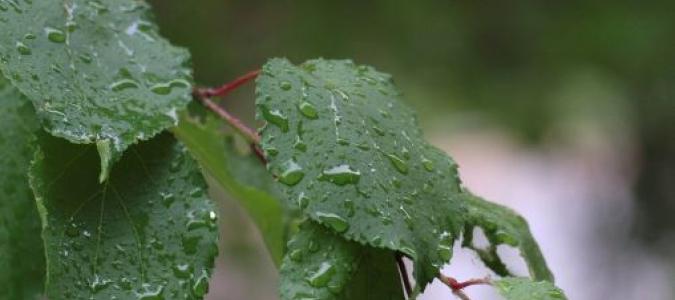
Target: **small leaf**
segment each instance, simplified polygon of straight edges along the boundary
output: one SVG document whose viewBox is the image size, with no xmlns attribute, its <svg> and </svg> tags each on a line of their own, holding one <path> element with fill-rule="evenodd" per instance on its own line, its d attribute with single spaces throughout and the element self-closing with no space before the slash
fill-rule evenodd
<svg viewBox="0 0 675 300">
<path fill-rule="evenodd" d="M 518 248 L 526 262 L 531 276 L 536 280 L 545 280 L 553 282 L 554 279 L 536 242 L 530 232 L 529 227 L 524 218 L 508 208 L 482 199 L 467 192 L 464 197 L 468 206 L 467 223 L 465 229 L 463 246 L 476 250 L 483 261 L 498 274 L 502 276 L 512 275 L 501 261 L 496 251 L 497 245 L 504 244 Z M 490 244 L 489 249 L 476 249 L 472 244 L 474 227 L 482 228 Z"/>
<path fill-rule="evenodd" d="M 43 134 L 38 137 L 39 148 L 30 171 L 31 185 L 36 195 L 41 216 L 48 263 L 46 292 L 49 299 L 201 299 L 207 291 L 209 278 L 217 251 L 217 219 L 214 206 L 206 195 L 206 184 L 197 166 L 185 149 L 166 133 L 149 141 L 132 146 L 111 173 L 110 179 L 101 185 L 96 178 L 98 157 L 95 146 L 80 146 Z"/>
<path fill-rule="evenodd" d="M 307 299 L 365 299 L 404 299 L 403 292 L 396 265 L 393 251 L 374 248 L 346 240 L 322 226 L 312 221 L 306 220 L 300 225 L 300 229 L 290 241 L 288 252 L 284 259 L 280 273 L 281 275 L 280 291 L 282 300 Z"/>
<path fill-rule="evenodd" d="M 33 195 L 28 183 L 27 173 L 33 151 L 29 145 L 34 133 L 40 127 L 31 104 L 3 79 L 0 78 L 0 136 L 0 203 L 0 271 L 0 299 L 33 299 L 42 293 L 45 269 L 44 252 L 43 244 L 40 234 L 40 221 Z"/>
<path fill-rule="evenodd" d="M 200 120 L 198 116 L 191 116 L 186 112 L 182 114 L 179 126 L 173 129 L 176 137 L 184 143 L 203 168 L 247 210 L 260 230 L 271 255 L 277 266 L 281 263 L 284 249 L 286 230 L 287 226 L 284 221 L 284 211 L 281 205 L 279 194 L 271 176 L 266 170 L 258 158 L 251 154 L 243 155 L 236 152 L 231 135 L 224 133 L 222 123 L 211 114 L 204 111 L 201 107 L 195 106 L 203 116 L 204 120 Z"/>
<path fill-rule="evenodd" d="M 536 282 L 526 278 L 508 277 L 496 281 L 493 283 L 503 297 L 508 300 L 562 300 L 567 299 L 562 290 L 556 287 L 551 283 L 547 281 L 538 281 Z"/>
<path fill-rule="evenodd" d="M 399 92 L 387 75 L 365 66 L 356 66 L 351 61 L 311 60 L 297 67 L 285 59 L 273 59 L 266 64 L 257 82 L 257 100 L 258 118 L 268 124 L 261 130 L 263 150 L 269 163 L 267 168 L 283 183 L 286 203 L 302 208 L 304 213 L 314 220 L 331 228 L 346 238 L 360 243 L 402 252 L 415 260 L 415 277 L 422 288 L 435 277 L 440 266 L 449 261 L 453 242 L 460 234 L 466 209 L 459 195 L 460 187 L 456 165 L 451 158 L 425 141 L 412 111 L 402 103 Z M 307 106 L 314 107 L 308 115 Z"/>
<path fill-rule="evenodd" d="M 108 155 L 102 156 L 102 180 L 106 177 L 112 165 L 130 145 L 150 138 L 177 122 L 176 111 L 185 107 L 191 98 L 191 71 L 188 67 L 189 55 L 185 50 L 173 46 L 160 36 L 149 12 L 149 7 L 144 1 L 124 0 L 91 1 L 79 0 L 65 1 L 35 0 L 31 1 L 12 1 L 8 8 L 0 11 L 0 20 L 5 20 L 0 33 L 0 69 L 15 86 L 32 101 L 45 129 L 55 136 L 63 137 L 74 143 L 108 145 Z"/>
</svg>

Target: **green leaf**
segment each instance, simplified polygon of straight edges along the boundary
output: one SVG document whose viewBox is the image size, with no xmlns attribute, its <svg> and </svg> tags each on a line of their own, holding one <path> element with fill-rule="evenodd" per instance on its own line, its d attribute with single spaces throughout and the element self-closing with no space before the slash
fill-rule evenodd
<svg viewBox="0 0 675 300">
<path fill-rule="evenodd" d="M 36 195 L 42 220 L 48 268 L 46 290 L 49 299 L 201 299 L 208 289 L 208 283 L 217 251 L 217 226 L 215 208 L 206 195 L 206 184 L 196 164 L 183 147 L 166 133 L 149 141 L 133 146 L 123 157 L 112 172 L 109 180 L 102 184 L 98 183 L 96 163 L 98 159 L 95 147 L 73 145 L 64 140 L 45 135 L 38 137 L 39 148 L 30 170 L 31 185 Z"/>
<path fill-rule="evenodd" d="M 531 277 L 536 280 L 554 281 L 553 275 L 548 268 L 545 260 L 536 242 L 530 232 L 529 227 L 524 218 L 508 208 L 482 199 L 467 192 L 465 198 L 468 205 L 467 224 L 465 228 L 463 246 L 476 250 L 483 261 L 500 276 L 507 276 L 512 275 L 501 261 L 496 251 L 498 244 L 504 244 L 518 248 L 528 266 Z M 472 245 L 474 227 L 481 227 L 490 243 L 488 249 L 478 249 Z"/>
<path fill-rule="evenodd" d="M 30 143 L 34 133 L 39 127 L 37 119 L 30 103 L 3 79 L 0 78 L 0 135 L 0 202 L 0 271 L 0 299 L 33 299 L 42 293 L 44 279 L 45 267 L 43 243 L 40 237 L 40 221 L 34 199 L 28 183 L 27 172 L 33 152 Z"/>
<path fill-rule="evenodd" d="M 173 129 L 176 137 L 184 143 L 203 168 L 247 210 L 261 232 L 270 253 L 275 263 L 279 265 L 284 252 L 286 228 L 283 209 L 279 201 L 280 197 L 272 178 L 258 158 L 250 154 L 241 154 L 237 152 L 233 144 L 232 136 L 224 131 L 222 127 L 222 122 L 209 113 L 204 112 L 201 107 L 195 107 L 204 116 L 202 121 L 199 116 L 191 116 L 186 112 L 182 114 L 179 126 Z"/>
<path fill-rule="evenodd" d="M 289 250 L 284 259 L 280 273 L 281 277 L 280 291 L 282 299 L 392 299 L 404 299 L 403 292 L 397 269 L 393 252 L 389 250 L 377 249 L 346 240 L 322 226 L 312 221 L 307 220 L 302 223 L 299 230 L 289 242 Z"/>
<path fill-rule="evenodd" d="M 101 180 L 105 179 L 112 165 L 126 148 L 139 141 L 149 139 L 177 122 L 177 111 L 185 107 L 191 98 L 191 72 L 188 67 L 189 55 L 187 51 L 173 46 L 160 36 L 149 12 L 149 7 L 144 1 L 122 0 L 91 1 L 86 0 L 35 0 L 31 1 L 4 1 L 0 10 L 0 69 L 22 93 L 32 101 L 45 129 L 55 136 L 63 137 L 74 143 L 96 143 L 101 153 Z"/>
<path fill-rule="evenodd" d="M 387 74 L 378 72 L 371 67 L 354 65 L 351 61 L 311 60 L 297 67 L 284 59 L 273 59 L 266 64 L 257 82 L 257 114 L 259 119 L 267 121 L 267 125 L 261 129 L 263 150 L 269 163 L 268 168 L 284 185 L 285 199 L 289 204 L 298 206 L 312 219 L 331 228 L 348 239 L 372 246 L 403 252 L 415 261 L 415 276 L 422 289 L 438 274 L 438 268 L 450 260 L 453 242 L 459 236 L 466 211 L 459 193 L 460 187 L 456 166 L 451 158 L 425 141 L 412 111 L 400 101 L 400 94 Z"/>
<path fill-rule="evenodd" d="M 540 281 L 534 282 L 527 278 L 508 277 L 495 281 L 493 284 L 498 290 L 500 294 L 508 300 L 562 300 L 567 299 L 562 290 L 556 287 L 551 283 L 547 281 Z"/>
</svg>

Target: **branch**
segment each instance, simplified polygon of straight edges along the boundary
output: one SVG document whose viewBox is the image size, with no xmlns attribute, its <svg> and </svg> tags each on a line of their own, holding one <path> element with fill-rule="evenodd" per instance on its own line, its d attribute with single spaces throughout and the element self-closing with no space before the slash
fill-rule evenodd
<svg viewBox="0 0 675 300">
<path fill-rule="evenodd" d="M 456 279 L 439 273 L 437 277 L 439 280 L 451 288 L 452 292 L 458 297 L 463 300 L 471 300 L 463 291 L 464 288 L 475 285 L 492 285 L 491 278 L 487 277 L 480 279 L 472 279 L 462 282 L 457 281 Z"/>
<path fill-rule="evenodd" d="M 232 115 L 209 98 L 205 97 L 200 99 L 202 103 L 224 120 L 244 137 L 251 143 L 255 145 L 259 145 L 261 139 L 257 132 L 247 126 L 237 118 Z"/>
<path fill-rule="evenodd" d="M 226 95 L 233 90 L 237 88 L 247 82 L 255 78 L 262 72 L 258 69 L 250 72 L 238 78 L 219 87 L 215 88 L 201 88 L 196 90 L 196 94 L 200 96 L 200 98 L 205 98 L 222 97 Z"/>
<path fill-rule="evenodd" d="M 403 260 L 403 256 L 401 253 L 397 252 L 395 255 L 395 257 L 399 271 L 401 277 L 403 282 L 406 294 L 406 299 L 410 299 L 412 292 L 411 284 L 410 283 L 407 270 Z"/>
</svg>

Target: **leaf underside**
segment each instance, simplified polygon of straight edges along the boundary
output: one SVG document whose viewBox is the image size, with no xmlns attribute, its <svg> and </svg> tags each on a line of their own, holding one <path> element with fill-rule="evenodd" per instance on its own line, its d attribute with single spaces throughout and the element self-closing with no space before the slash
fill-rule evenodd
<svg viewBox="0 0 675 300">
<path fill-rule="evenodd" d="M 42 293 L 43 288 L 45 264 L 43 245 L 40 236 L 40 220 L 33 196 L 28 183 L 27 172 L 33 152 L 30 143 L 34 133 L 39 127 L 36 117 L 31 104 L 3 79 L 0 79 L 0 139 L 0 197 L 0 299 L 16 300 L 25 299 L 34 299 Z"/>
<path fill-rule="evenodd" d="M 276 265 L 280 265 L 284 251 L 286 228 L 283 209 L 280 200 L 280 194 L 271 176 L 265 169 L 258 158 L 251 154 L 238 154 L 233 143 L 232 135 L 223 131 L 222 122 L 199 106 L 190 107 L 195 110 L 194 115 L 190 115 L 187 111 L 181 115 L 180 125 L 172 129 L 177 138 L 183 142 L 191 153 L 205 170 L 246 209 L 261 232 L 267 247 Z"/>
<path fill-rule="evenodd" d="M 280 271 L 281 277 L 280 289 L 281 299 L 287 300 L 302 299 L 392 299 L 405 299 L 397 269 L 395 263 L 393 250 L 378 249 L 345 240 L 334 232 L 310 220 L 306 220 L 300 226 L 299 230 L 289 243 L 289 248 Z"/>
<path fill-rule="evenodd" d="M 562 300 L 567 299 L 562 290 L 556 287 L 551 283 L 547 281 L 533 281 L 527 278 L 508 277 L 495 281 L 494 285 L 503 297 L 508 300 Z"/>
<path fill-rule="evenodd" d="M 31 185 L 36 195 L 43 224 L 43 235 L 47 256 L 47 277 L 46 294 L 51 299 L 165 299 L 201 299 L 208 289 L 208 283 L 217 251 L 217 224 L 214 206 L 206 196 L 206 185 L 196 163 L 188 156 L 186 149 L 166 133 L 148 141 L 131 147 L 112 172 L 109 180 L 102 184 L 97 181 L 97 156 L 95 147 L 75 145 L 44 134 L 38 137 L 38 149 L 30 171 Z"/>
<path fill-rule="evenodd" d="M 65 138 L 74 143 L 96 143 L 101 153 L 101 179 L 105 178 L 111 166 L 129 146 L 141 140 L 149 139 L 177 122 L 177 111 L 185 107 L 191 98 L 191 72 L 188 66 L 189 54 L 186 50 L 172 46 L 160 36 L 149 12 L 149 7 L 144 1 L 124 0 L 91 1 L 79 0 L 34 0 L 30 1 L 0 1 L 0 70 L 25 95 L 32 101 L 44 128 L 53 135 Z"/>
</svg>

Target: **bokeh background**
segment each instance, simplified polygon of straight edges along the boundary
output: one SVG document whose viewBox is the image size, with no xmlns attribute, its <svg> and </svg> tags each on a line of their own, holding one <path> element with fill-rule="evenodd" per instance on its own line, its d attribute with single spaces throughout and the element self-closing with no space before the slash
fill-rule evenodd
<svg viewBox="0 0 675 300">
<path fill-rule="evenodd" d="M 437 1 L 345 0 L 341 1 L 185 0 L 156 0 L 152 1 L 162 33 L 175 43 L 191 49 L 196 79 L 202 85 L 218 85 L 261 66 L 270 57 L 284 56 L 298 63 L 311 58 L 349 58 L 391 73 L 406 96 L 409 105 L 417 109 L 427 137 L 458 160 L 465 185 L 478 194 L 514 208 L 528 219 L 559 284 L 571 299 L 675 299 L 675 77 L 675 1 Z M 222 207 L 222 254 L 211 286 L 210 299 L 275 299 L 277 276 L 255 230 L 240 207 L 223 193 L 216 191 Z M 443 271 L 461 279 L 488 274 L 473 254 L 458 249 L 452 263 Z M 247 121 L 253 121 L 253 90 L 249 85 L 226 99 L 228 108 Z M 436 283 L 424 293 L 422 299 L 452 299 L 448 289 Z M 476 299 L 497 299 L 489 288 L 472 287 L 467 292 Z M 526 272 L 514 251 L 503 250 L 515 269 Z"/>
</svg>

